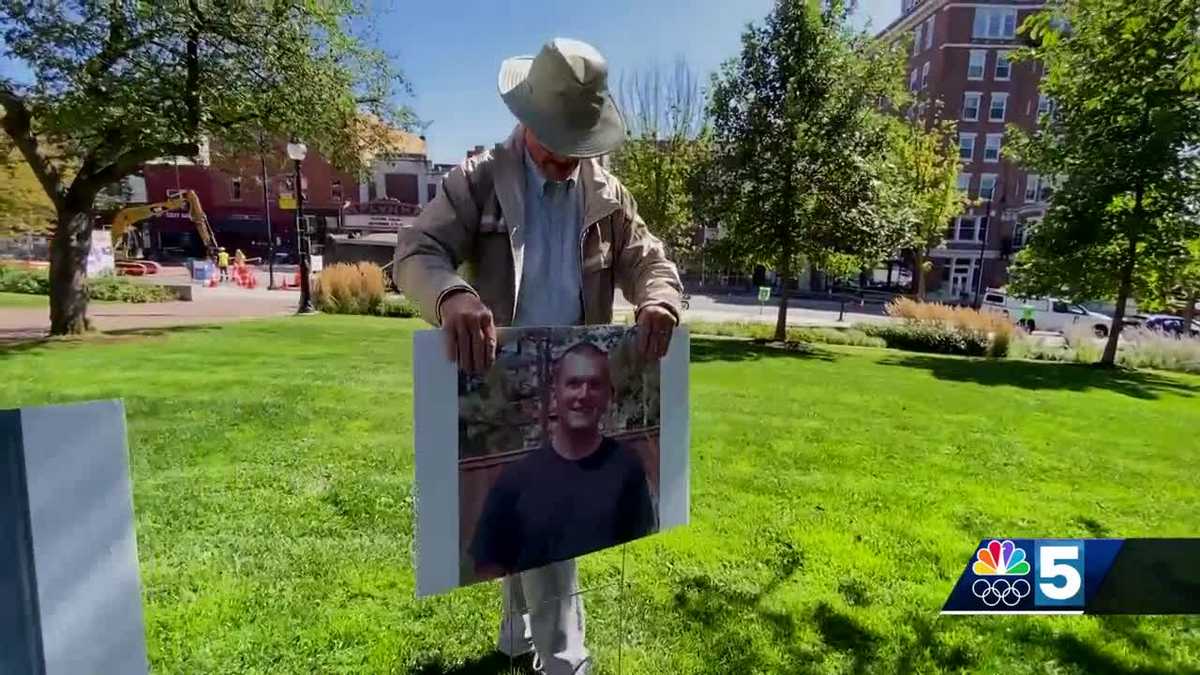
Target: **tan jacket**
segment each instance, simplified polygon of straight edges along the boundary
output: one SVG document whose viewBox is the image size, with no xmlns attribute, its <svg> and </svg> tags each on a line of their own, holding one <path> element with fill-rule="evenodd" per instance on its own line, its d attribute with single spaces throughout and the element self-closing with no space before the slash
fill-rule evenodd
<svg viewBox="0 0 1200 675">
<path fill-rule="evenodd" d="M 524 246 L 524 153 L 523 130 L 519 125 L 507 141 L 453 169 L 443 180 L 441 189 L 412 226 L 399 229 L 393 272 L 396 285 L 419 304 L 425 320 L 440 325 L 439 304 L 450 290 L 464 289 L 476 292 L 500 326 L 511 325 L 521 281 Z M 583 197 L 584 228 L 581 235 L 582 289 L 585 324 L 611 323 L 615 287 L 639 309 L 650 304 L 662 304 L 679 318 L 682 286 L 675 265 L 666 259 L 661 242 L 651 234 L 637 214 L 635 199 L 596 159 L 581 160 L 579 179 Z"/>
</svg>

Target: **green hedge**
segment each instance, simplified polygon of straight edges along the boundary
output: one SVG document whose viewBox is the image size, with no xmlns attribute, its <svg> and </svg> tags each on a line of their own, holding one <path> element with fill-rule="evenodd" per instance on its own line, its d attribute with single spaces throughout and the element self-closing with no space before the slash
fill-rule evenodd
<svg viewBox="0 0 1200 675">
<path fill-rule="evenodd" d="M 405 297 L 390 296 L 385 298 L 381 304 L 377 313 L 381 316 L 389 317 L 410 318 L 420 317 L 420 313 L 419 309 L 415 303 Z"/>
<path fill-rule="evenodd" d="M 120 277 L 110 276 L 87 280 L 87 285 L 89 300 L 134 303 L 148 303 L 169 301 L 175 299 L 174 294 L 160 286 L 136 283 Z M 38 295 L 49 295 L 50 287 L 47 269 L 28 269 L 0 266 L 0 292 L 5 292 Z"/>
<path fill-rule="evenodd" d="M 862 326 L 863 331 L 870 335 L 883 339 L 889 348 L 920 352 L 970 356 L 1004 356 L 1008 346 L 1007 341 L 997 341 L 994 347 L 992 341 L 987 334 L 975 331 L 960 330 L 950 326 L 926 322 L 907 322 L 888 324 L 873 324 Z"/>
</svg>

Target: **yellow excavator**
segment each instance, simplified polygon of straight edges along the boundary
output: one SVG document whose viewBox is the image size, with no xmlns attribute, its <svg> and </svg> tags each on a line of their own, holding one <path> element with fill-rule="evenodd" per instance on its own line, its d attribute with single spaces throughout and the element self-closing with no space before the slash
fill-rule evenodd
<svg viewBox="0 0 1200 675">
<path fill-rule="evenodd" d="M 117 212 L 113 219 L 111 233 L 114 250 L 123 251 L 124 237 L 129 228 L 141 221 L 172 211 L 187 209 L 187 215 L 192 220 L 205 247 L 207 257 L 215 258 L 218 251 L 215 235 L 203 210 L 196 192 L 192 190 L 184 190 L 179 194 L 162 202 L 125 208 Z"/>
</svg>

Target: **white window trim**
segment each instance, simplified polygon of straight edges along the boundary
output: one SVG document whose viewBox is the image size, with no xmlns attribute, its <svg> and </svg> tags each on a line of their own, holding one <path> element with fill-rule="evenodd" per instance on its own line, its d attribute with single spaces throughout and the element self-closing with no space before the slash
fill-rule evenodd
<svg viewBox="0 0 1200 675">
<path fill-rule="evenodd" d="M 920 23 L 917 23 L 913 30 L 913 47 L 911 53 L 915 56 L 921 52 L 924 39 L 923 34 L 923 30 L 924 24 Z"/>
<path fill-rule="evenodd" d="M 969 162 L 974 161 L 976 146 L 977 134 L 973 132 L 959 132 L 958 147 L 959 145 L 959 155 L 961 160 Z M 966 158 L 962 158 L 963 141 L 969 139 L 971 143 L 970 157 Z"/>
<path fill-rule="evenodd" d="M 1011 81 L 1012 75 L 1013 64 L 1010 58 L 1011 54 L 1011 50 L 998 50 L 993 69 L 993 79 L 997 81 Z M 1008 75 L 1002 78 L 998 73 L 1001 62 L 1007 62 L 1008 66 Z"/>
<path fill-rule="evenodd" d="M 967 81 L 981 81 L 985 79 L 987 71 L 987 51 L 980 49 L 972 49 L 968 56 Z M 982 54 L 983 60 L 980 69 L 978 77 L 973 77 L 971 74 L 971 61 L 976 54 Z"/>
<path fill-rule="evenodd" d="M 1007 106 L 1009 95 L 1007 92 L 992 92 L 989 97 L 988 112 L 987 118 L 989 122 L 1004 122 L 1007 116 Z M 1002 113 L 999 118 L 993 117 L 992 113 L 994 105 L 998 101 L 1002 101 Z"/>
<path fill-rule="evenodd" d="M 979 121 L 981 111 L 983 107 L 983 93 L 974 91 L 965 91 L 963 95 L 963 99 L 961 119 L 964 121 Z M 972 96 L 976 97 L 975 115 L 972 117 L 966 117 L 967 105 L 967 99 Z"/>
<path fill-rule="evenodd" d="M 984 5 L 976 8 L 972 18 L 972 37 L 978 39 L 1001 40 L 1010 40 L 1015 37 L 1019 16 L 1018 8 L 1014 6 L 1002 5 Z M 999 35 L 991 35 L 987 32 L 991 14 L 999 15 Z M 990 17 L 984 23 L 984 31 L 981 35 L 976 29 L 981 10 L 986 11 Z M 1011 13 L 1013 17 L 1013 35 L 1006 35 L 1004 29 L 1005 17 Z"/>
<path fill-rule="evenodd" d="M 924 32 L 925 34 L 924 49 L 928 49 L 932 47 L 933 41 L 936 14 L 932 14 L 924 21 Z"/>
<path fill-rule="evenodd" d="M 958 175 L 958 180 L 956 185 L 959 190 L 969 195 L 973 178 L 973 174 L 970 172 L 960 172 Z"/>
<path fill-rule="evenodd" d="M 991 202 L 995 197 L 995 192 L 998 180 L 998 174 L 992 173 L 981 174 L 979 191 L 978 192 L 978 199 L 984 202 Z M 991 195 L 985 199 L 983 189 L 984 185 L 990 178 L 991 182 Z"/>
<path fill-rule="evenodd" d="M 931 61 L 926 61 L 922 67 L 921 71 L 920 88 L 923 92 L 928 86 L 928 82 L 931 65 Z"/>
<path fill-rule="evenodd" d="M 1003 134 L 986 134 L 985 139 L 983 157 L 983 161 L 987 163 L 998 163 L 1002 152 L 1002 146 Z M 994 138 L 998 140 L 995 146 L 997 151 L 995 159 L 988 159 L 987 155 L 990 144 L 990 140 Z M 991 174 L 984 174 L 985 176 Z"/>
<path fill-rule="evenodd" d="M 911 70 L 910 75 L 909 81 L 910 91 L 916 91 L 919 80 L 919 69 L 915 68 Z"/>
</svg>

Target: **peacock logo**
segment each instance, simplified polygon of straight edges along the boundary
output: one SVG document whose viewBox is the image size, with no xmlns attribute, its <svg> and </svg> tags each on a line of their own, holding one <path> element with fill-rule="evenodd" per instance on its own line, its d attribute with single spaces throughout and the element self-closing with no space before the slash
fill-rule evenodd
<svg viewBox="0 0 1200 675">
<path fill-rule="evenodd" d="M 980 576 L 1021 576 L 1030 573 L 1030 564 L 1026 559 L 1025 550 L 1016 546 L 1011 540 L 991 540 L 986 546 L 979 549 L 972 567 L 973 572 Z"/>
</svg>

